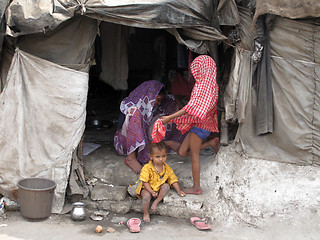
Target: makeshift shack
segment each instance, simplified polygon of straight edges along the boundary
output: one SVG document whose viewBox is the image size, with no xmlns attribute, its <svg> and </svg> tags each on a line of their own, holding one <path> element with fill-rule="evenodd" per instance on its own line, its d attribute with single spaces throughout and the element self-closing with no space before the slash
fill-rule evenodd
<svg viewBox="0 0 320 240">
<path fill-rule="evenodd" d="M 159 77 L 163 76 L 162 67 L 165 56 L 161 55 L 164 51 L 163 39 L 174 39 L 175 44 L 180 43 L 195 52 L 209 53 L 213 45 L 208 42 L 227 39 L 215 26 L 214 14 L 216 7 L 213 1 L 205 0 L 196 2 L 183 0 L 177 1 L 96 1 L 56 0 L 54 1 L 37 1 L 30 5 L 29 1 L 4 1 L 0 6 L 2 32 L 1 67 L 1 135 L 0 139 L 2 162 L 0 170 L 1 182 L 0 193 L 10 197 L 18 179 L 25 177 L 49 177 L 57 182 L 53 207 L 53 212 L 60 212 L 63 206 L 68 182 L 74 183 L 76 179 L 82 178 L 81 164 L 77 160 L 76 149 L 84 132 L 86 119 L 86 106 L 90 72 L 100 72 L 100 80 L 107 83 L 115 90 L 127 90 L 128 84 L 138 85 L 137 81 L 127 81 L 129 74 L 127 43 L 132 34 L 148 34 L 142 29 L 153 29 L 151 36 L 156 29 L 162 32 L 148 44 L 157 49 L 157 61 L 150 69 L 149 62 L 154 60 L 148 54 L 148 45 L 143 46 L 146 53 L 135 54 L 145 59 L 139 59 L 140 66 L 136 66 L 135 70 L 145 69 L 143 78 L 138 74 L 133 75 L 133 79 L 143 79 L 148 80 L 156 73 Z M 92 70 L 92 66 L 101 66 L 100 70 Z M 96 50 L 100 40 L 101 51 Z M 97 53 L 103 56 L 100 60 Z"/>
<path fill-rule="evenodd" d="M 230 0 L 215 1 L 211 0 L 190 1 L 186 0 L 167 1 L 157 0 L 152 1 L 136 0 L 111 1 L 93 0 L 82 1 L 70 0 L 36 1 L 31 7 L 27 1 L 6 1 L 0 3 L 1 82 L 0 109 L 1 115 L 0 138 L 2 162 L 0 169 L 0 193 L 9 196 L 19 178 L 31 176 L 45 176 L 58 181 L 53 212 L 60 212 L 64 203 L 67 181 L 75 181 L 71 174 L 75 171 L 81 177 L 81 163 L 77 162 L 76 150 L 84 131 L 86 119 L 86 108 L 90 73 L 99 73 L 99 78 L 117 91 L 124 91 L 133 88 L 141 80 L 156 77 L 163 80 L 164 75 L 162 66 L 164 59 L 173 59 L 175 49 L 168 58 L 161 54 L 164 47 L 168 49 L 178 43 L 193 52 L 211 54 L 218 63 L 220 89 L 224 95 L 222 99 L 223 119 L 238 128 L 235 138 L 235 146 L 238 151 L 259 159 L 301 165 L 319 166 L 320 161 L 319 142 L 319 87 L 320 3 L 316 0 L 277 1 L 273 0 L 242 1 Z M 130 36 L 136 36 L 136 48 L 143 39 L 153 39 L 142 42 L 147 45 L 138 62 L 127 60 L 135 54 L 128 49 Z M 158 63 L 153 61 L 147 49 L 156 49 Z M 97 64 L 99 40 L 101 45 L 102 64 Z"/>
</svg>

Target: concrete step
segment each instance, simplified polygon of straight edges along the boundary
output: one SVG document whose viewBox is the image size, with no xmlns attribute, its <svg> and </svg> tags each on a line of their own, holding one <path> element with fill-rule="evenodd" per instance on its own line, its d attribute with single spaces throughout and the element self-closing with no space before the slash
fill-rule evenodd
<svg viewBox="0 0 320 240">
<path fill-rule="evenodd" d="M 140 177 L 124 164 L 124 157 L 116 154 L 113 148 L 110 144 L 102 144 L 99 148 L 83 158 L 85 175 L 89 184 L 90 194 L 89 198 L 85 200 L 87 209 L 111 211 L 117 213 L 126 213 L 132 211 L 142 213 L 141 199 L 133 198 L 128 192 L 128 186 L 134 184 Z M 203 203 L 206 197 L 205 190 L 203 195 L 188 195 L 185 197 L 180 197 L 172 188 L 161 203 L 159 203 L 156 214 L 179 218 L 189 218 L 193 216 L 206 217 L 206 210 Z M 181 187 L 187 187 L 192 185 L 191 162 L 189 158 L 182 158 L 175 154 L 169 154 L 167 162 L 173 169 L 179 180 Z M 204 170 L 209 163 L 213 156 L 201 156 L 201 160 Z"/>
</svg>

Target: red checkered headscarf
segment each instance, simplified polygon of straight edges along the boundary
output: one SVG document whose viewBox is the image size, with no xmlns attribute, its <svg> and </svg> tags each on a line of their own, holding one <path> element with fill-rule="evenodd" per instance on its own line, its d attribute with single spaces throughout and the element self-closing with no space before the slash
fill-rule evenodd
<svg viewBox="0 0 320 240">
<path fill-rule="evenodd" d="M 171 121 L 176 123 L 179 130 L 183 133 L 190 130 L 192 126 L 195 126 L 213 132 L 218 132 L 217 109 L 218 89 L 218 85 L 216 81 L 216 65 L 214 61 L 210 56 L 206 55 L 200 55 L 194 59 L 190 67 L 193 76 L 196 81 L 192 91 L 190 99 L 187 105 L 183 109 L 188 113 Z"/>
</svg>

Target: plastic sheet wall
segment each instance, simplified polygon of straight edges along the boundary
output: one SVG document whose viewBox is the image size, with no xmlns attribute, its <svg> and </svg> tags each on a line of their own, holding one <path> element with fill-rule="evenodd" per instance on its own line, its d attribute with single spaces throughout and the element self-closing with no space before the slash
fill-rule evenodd
<svg viewBox="0 0 320 240">
<path fill-rule="evenodd" d="M 1 0 L 0 3 L 0 52 L 1 52 L 3 40 L 5 35 L 6 24 L 4 15 L 5 15 L 5 12 L 9 4 L 9 1 L 11 0 Z"/>
<path fill-rule="evenodd" d="M 33 34 L 25 36 L 20 36 L 17 44 L 21 50 L 25 51 L 39 57 L 57 64 L 88 73 L 90 61 L 93 59 L 94 49 L 94 43 L 98 29 L 98 23 L 96 20 L 83 16 L 78 17 L 75 17 L 61 24 L 53 31 L 46 33 Z"/>
<path fill-rule="evenodd" d="M 39 33 L 20 36 L 15 39 L 7 38 L 7 47 L 3 49 L 2 58 L 0 61 L 0 90 L 2 90 L 6 81 L 6 76 L 11 62 L 15 47 L 18 47 L 22 50 L 31 54 L 60 65 L 73 69 L 85 72 L 89 71 L 90 62 L 92 59 L 94 51 L 93 45 L 98 31 L 98 23 L 96 20 L 83 16 L 75 17 L 61 24 L 53 31 L 46 33 Z"/>
<path fill-rule="evenodd" d="M 292 19 L 297 19 L 315 17 L 320 17 L 320 0 L 280 0 L 282 1 L 276 0 L 256 0 L 256 9 L 254 17 L 254 23 L 258 18 L 258 17 L 264 14 L 271 14 Z"/>
<path fill-rule="evenodd" d="M 42 1 L 30 8 L 28 0 L 13 0 L 10 5 L 7 12 L 7 35 L 16 36 L 40 32 L 53 31 L 58 25 L 76 15 L 84 15 L 99 20 L 135 27 L 164 29 L 169 28 L 178 28 L 185 32 L 186 36 L 196 39 L 203 40 L 220 40 L 227 39 L 213 25 L 214 12 L 215 8 L 213 0 L 199 0 L 195 1 L 189 0 L 182 0 L 134 1 L 113 1 L 93 0 L 64 0 Z"/>
<path fill-rule="evenodd" d="M 53 205 L 53 213 L 61 212 L 64 202 L 66 189 L 68 181 L 72 154 L 82 136 L 85 127 L 88 80 L 88 74 L 70 69 L 39 58 L 17 49 L 12 61 L 4 89 L 0 96 L 0 146 L 6 146 L 0 149 L 1 160 L 0 175 L 1 184 L 0 189 L 1 194 L 12 197 L 12 189 L 16 188 L 18 180 L 25 177 L 45 177 L 55 180 L 57 184 Z"/>
<path fill-rule="evenodd" d="M 236 145 L 237 149 L 243 151 L 252 157 L 261 158 L 273 161 L 292 163 L 302 165 L 320 165 L 320 94 L 320 78 L 320 25 L 313 20 L 292 20 L 285 18 L 277 17 L 274 22 L 274 29 L 270 32 L 271 42 L 271 61 L 273 88 L 274 110 L 274 133 L 257 137 L 255 130 L 256 97 L 254 89 L 249 88 L 249 92 L 244 122 L 240 124 L 236 140 Z M 248 69 L 248 75 L 250 67 L 242 65 L 243 69 Z"/>
<path fill-rule="evenodd" d="M 255 32 L 251 30 L 252 28 L 252 17 L 250 13 L 249 9 L 239 7 L 240 22 L 239 25 L 239 33 L 241 40 L 234 49 L 234 53 L 231 62 L 231 68 L 230 72 L 227 86 L 225 90 L 224 95 L 225 119 L 230 122 L 235 122 L 237 121 L 241 123 L 245 122 L 245 111 L 247 103 L 248 96 L 248 92 L 251 87 L 253 66 L 251 59 L 252 50 L 253 46 L 253 40 Z"/>
</svg>

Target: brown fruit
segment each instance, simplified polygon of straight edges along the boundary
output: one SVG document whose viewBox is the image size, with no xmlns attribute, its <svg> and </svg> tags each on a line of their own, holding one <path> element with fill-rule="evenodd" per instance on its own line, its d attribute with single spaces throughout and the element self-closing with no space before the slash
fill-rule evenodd
<svg viewBox="0 0 320 240">
<path fill-rule="evenodd" d="M 98 234 L 99 233 L 103 231 L 103 230 L 102 226 L 98 225 L 95 230 Z"/>
</svg>

